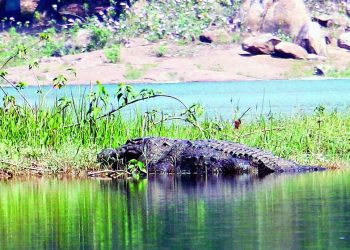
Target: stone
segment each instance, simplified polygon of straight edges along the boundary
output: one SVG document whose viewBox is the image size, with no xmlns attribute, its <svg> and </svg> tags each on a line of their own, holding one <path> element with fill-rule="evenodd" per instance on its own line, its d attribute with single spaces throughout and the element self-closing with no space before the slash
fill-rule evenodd
<svg viewBox="0 0 350 250">
<path fill-rule="evenodd" d="M 251 31 L 270 33 L 276 33 L 281 32 L 293 38 L 294 39 L 298 34 L 301 28 L 306 24 L 311 21 L 307 8 L 302 0 L 245 0 L 242 5 L 240 14 L 244 25 Z"/>
<path fill-rule="evenodd" d="M 320 76 L 324 76 L 326 75 L 333 70 L 334 70 L 331 66 L 327 65 L 316 65 L 314 68 L 314 74 Z"/>
<path fill-rule="evenodd" d="M 345 49 L 350 50 L 350 32 L 344 32 L 346 33 L 342 33 L 339 37 L 337 41 L 338 48 L 339 47 Z"/>
<path fill-rule="evenodd" d="M 312 61 L 326 61 L 327 59 L 327 58 L 323 56 L 319 56 L 315 54 L 308 54 L 307 56 L 307 60 Z"/>
<path fill-rule="evenodd" d="M 207 43 L 214 43 L 219 44 L 230 43 L 232 39 L 232 38 L 228 32 L 224 29 L 215 29 L 213 30 L 207 30 L 202 33 L 199 37 L 200 42 Z"/>
<path fill-rule="evenodd" d="M 333 25 L 334 23 L 333 17 L 331 15 L 327 15 L 324 14 L 320 15 L 316 15 L 311 19 L 314 21 L 318 23 L 323 27 L 329 27 Z"/>
<path fill-rule="evenodd" d="M 242 48 L 243 50 L 248 52 L 253 55 L 266 54 L 271 54 L 274 50 L 275 46 L 281 42 L 281 39 L 271 34 L 260 34 L 257 36 L 253 36 L 248 38 L 244 40 L 242 44 Z"/>
<path fill-rule="evenodd" d="M 288 42 L 281 42 L 275 46 L 274 54 L 273 55 L 277 57 L 285 58 L 302 59 L 306 59 L 308 56 L 308 54 L 306 50 L 300 46 L 296 44 Z"/>
<path fill-rule="evenodd" d="M 310 22 L 303 26 L 295 40 L 295 43 L 306 49 L 307 53 L 314 54 L 322 56 L 326 56 L 328 55 L 325 35 L 321 29 L 320 25 L 316 22 Z"/>
<path fill-rule="evenodd" d="M 82 4 L 70 3 L 71 4 L 67 4 L 60 7 L 58 11 L 62 16 L 70 16 L 82 18 L 86 16 L 86 12 Z"/>
<path fill-rule="evenodd" d="M 76 37 L 74 41 L 74 43 L 75 47 L 80 48 L 86 48 L 89 43 L 90 45 L 92 38 L 92 31 L 87 29 L 79 29 L 77 32 Z"/>
</svg>

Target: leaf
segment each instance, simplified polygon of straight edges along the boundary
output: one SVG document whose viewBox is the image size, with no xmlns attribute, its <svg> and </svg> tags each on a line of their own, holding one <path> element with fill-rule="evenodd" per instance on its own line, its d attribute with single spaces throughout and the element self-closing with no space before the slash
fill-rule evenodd
<svg viewBox="0 0 350 250">
<path fill-rule="evenodd" d="M 0 77 L 4 78 L 4 76 L 5 78 L 7 74 L 8 76 L 8 72 L 4 70 L 1 70 L 0 73 Z"/>
<path fill-rule="evenodd" d="M 20 83 L 19 81 L 16 85 L 16 87 L 20 89 L 24 89 L 28 84 L 28 83 L 20 81 Z"/>
<path fill-rule="evenodd" d="M 45 40 L 46 41 L 50 40 L 50 35 L 47 33 L 40 33 L 39 36 L 40 40 Z"/>
<path fill-rule="evenodd" d="M 59 89 L 60 89 L 67 84 L 67 78 L 65 76 L 61 75 L 58 76 L 53 79 L 53 87 Z"/>
<path fill-rule="evenodd" d="M 29 64 L 29 70 L 33 69 L 35 66 L 35 68 L 39 68 L 39 64 L 38 61 L 35 61 Z"/>
</svg>

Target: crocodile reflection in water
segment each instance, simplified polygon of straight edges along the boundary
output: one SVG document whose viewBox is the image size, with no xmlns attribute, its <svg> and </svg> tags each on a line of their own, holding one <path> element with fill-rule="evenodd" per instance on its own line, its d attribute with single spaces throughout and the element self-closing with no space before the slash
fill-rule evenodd
<svg viewBox="0 0 350 250">
<path fill-rule="evenodd" d="M 148 137 L 129 140 L 123 145 L 116 149 L 104 149 L 97 157 L 99 162 L 109 164 L 115 169 L 123 168 L 132 158 L 142 162 L 146 165 L 149 173 L 172 173 L 181 174 L 185 173 L 198 174 L 211 174 L 220 173 L 235 174 L 250 173 L 262 175 L 266 175 L 271 173 L 294 172 L 307 172 L 324 170 L 325 168 L 313 166 L 306 166 L 300 165 L 292 161 L 281 158 L 274 155 L 270 152 L 237 143 L 215 140 L 197 140 L 193 141 L 178 139 L 172 139 L 160 137 Z"/>
</svg>

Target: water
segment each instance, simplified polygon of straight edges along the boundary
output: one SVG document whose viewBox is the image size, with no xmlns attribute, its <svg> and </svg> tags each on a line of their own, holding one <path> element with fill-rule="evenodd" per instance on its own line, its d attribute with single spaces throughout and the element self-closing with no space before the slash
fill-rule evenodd
<svg viewBox="0 0 350 250">
<path fill-rule="evenodd" d="M 277 114 L 282 114 L 311 113 L 318 105 L 323 105 L 330 111 L 335 109 L 341 111 L 345 110 L 350 104 L 350 80 L 282 80 L 280 81 L 262 81 L 240 82 L 221 82 L 161 84 L 138 84 L 134 85 L 136 89 L 151 88 L 179 98 L 189 105 L 195 103 L 199 103 L 203 105 L 207 115 L 213 118 L 219 118 L 230 119 L 234 115 L 238 116 L 249 108 L 248 116 L 265 115 L 270 113 Z M 144 104 L 140 109 L 160 109 L 166 112 L 181 112 L 182 106 L 173 100 L 163 98 L 150 101 Z M 48 103 L 52 103 L 54 99 L 58 98 L 65 95 L 70 97 L 72 92 L 74 96 L 78 98 L 89 87 L 85 86 L 69 86 L 61 90 L 52 91 L 48 98 Z M 30 87 L 25 90 L 25 94 L 31 102 L 37 102 L 36 87 Z M 109 93 L 113 96 L 117 85 L 105 85 Z M 12 90 L 10 90 L 12 94 L 17 94 Z M 47 86 L 44 91 L 48 90 Z"/>
<path fill-rule="evenodd" d="M 350 245 L 350 172 L 328 171 L 310 174 L 269 176 L 263 179 L 250 176 L 226 177 L 157 176 L 138 182 L 131 181 L 34 179 L 19 181 L 0 182 L 0 249 L 7 249 L 348 249 Z"/>
</svg>

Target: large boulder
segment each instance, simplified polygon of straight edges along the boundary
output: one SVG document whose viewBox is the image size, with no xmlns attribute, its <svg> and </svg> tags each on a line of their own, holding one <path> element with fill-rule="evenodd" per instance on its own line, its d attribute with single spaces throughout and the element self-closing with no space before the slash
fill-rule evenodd
<svg viewBox="0 0 350 250">
<path fill-rule="evenodd" d="M 316 22 L 310 22 L 303 26 L 294 42 L 306 49 L 307 53 L 314 54 L 322 56 L 327 56 L 326 38 L 324 33 L 321 29 L 320 25 Z"/>
<path fill-rule="evenodd" d="M 270 34 L 261 34 L 259 35 L 250 37 L 244 40 L 242 44 L 242 49 L 254 55 L 265 54 L 270 54 L 273 52 L 276 45 L 282 41 L 277 37 Z"/>
<path fill-rule="evenodd" d="M 308 54 L 306 50 L 300 46 L 296 44 L 288 42 L 281 42 L 275 46 L 274 53 L 273 55 L 277 57 L 285 58 L 302 59 L 306 59 L 308 56 Z"/>
<path fill-rule="evenodd" d="M 338 47 L 345 49 L 350 50 L 350 32 L 346 32 L 342 34 L 341 34 L 338 39 L 337 42 Z"/>
<path fill-rule="evenodd" d="M 244 24 L 249 30 L 254 31 L 273 33 L 281 32 L 293 38 L 294 38 L 298 35 L 301 28 L 306 24 L 311 21 L 309 14 L 303 0 L 244 0 L 241 9 L 241 14 Z"/>
</svg>

